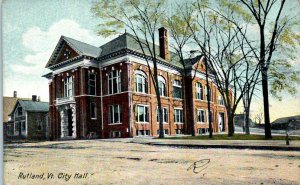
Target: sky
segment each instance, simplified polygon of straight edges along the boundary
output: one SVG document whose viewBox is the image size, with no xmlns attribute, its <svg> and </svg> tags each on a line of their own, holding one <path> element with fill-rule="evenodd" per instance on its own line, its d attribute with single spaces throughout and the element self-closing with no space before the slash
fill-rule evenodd
<svg viewBox="0 0 300 185">
<path fill-rule="evenodd" d="M 18 97 L 30 98 L 34 94 L 40 96 L 42 101 L 48 101 L 49 96 L 48 91 L 48 80 L 41 76 L 50 71 L 44 68 L 61 35 L 67 36 L 96 46 L 99 46 L 113 38 L 104 38 L 96 35 L 97 26 L 100 20 L 94 16 L 90 10 L 93 0 L 4 0 L 3 5 L 2 19 L 3 49 L 3 96 L 12 96 L 14 91 L 18 91 Z M 270 106 L 271 120 L 281 117 L 300 114 L 300 87 L 297 86 L 298 92 L 295 96 L 284 94 L 282 101 L 276 100 L 270 96 Z M 262 111 L 262 100 L 259 96 L 255 101 L 252 107 L 252 114 Z M 300 68 L 300 53 L 298 57 L 293 63 L 296 68 Z M 297 6 L 296 0 L 287 0 L 295 2 L 287 7 Z"/>
</svg>

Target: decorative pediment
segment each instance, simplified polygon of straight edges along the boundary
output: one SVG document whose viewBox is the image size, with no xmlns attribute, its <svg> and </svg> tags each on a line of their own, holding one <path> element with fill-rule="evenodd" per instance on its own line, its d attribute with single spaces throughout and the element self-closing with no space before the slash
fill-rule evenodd
<svg viewBox="0 0 300 185">
<path fill-rule="evenodd" d="M 63 36 L 62 35 L 52 54 L 46 66 L 46 68 L 50 67 L 57 64 L 77 58 L 79 56 L 85 56 L 95 58 L 99 56 L 102 50 L 99 48 L 88 44 L 74 39 Z"/>
<path fill-rule="evenodd" d="M 62 62 L 67 60 L 71 59 L 80 55 L 78 51 L 76 51 L 74 47 L 73 49 L 71 45 L 66 42 L 63 36 L 62 36 L 59 41 L 54 50 L 46 66 L 46 67 L 50 67 L 51 66 Z"/>
</svg>

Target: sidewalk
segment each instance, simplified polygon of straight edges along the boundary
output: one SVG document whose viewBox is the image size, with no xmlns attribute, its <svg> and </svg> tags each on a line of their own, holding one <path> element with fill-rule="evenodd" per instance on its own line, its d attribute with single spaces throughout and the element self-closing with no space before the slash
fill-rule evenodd
<svg viewBox="0 0 300 185">
<path fill-rule="evenodd" d="M 267 150 L 271 150 L 294 151 L 300 151 L 300 140 L 294 141 L 290 141 L 290 145 L 286 145 L 286 141 L 284 140 L 191 140 L 183 139 L 185 140 L 175 139 L 161 139 L 141 138 L 132 138 L 131 142 L 150 145 L 163 146 L 179 147 L 186 148 L 219 148 L 244 149 Z"/>
</svg>

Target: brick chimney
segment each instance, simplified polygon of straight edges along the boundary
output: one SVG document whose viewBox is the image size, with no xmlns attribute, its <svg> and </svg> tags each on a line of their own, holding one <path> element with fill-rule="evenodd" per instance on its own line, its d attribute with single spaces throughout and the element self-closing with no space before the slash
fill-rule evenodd
<svg viewBox="0 0 300 185">
<path fill-rule="evenodd" d="M 159 45 L 160 53 L 160 57 L 164 59 L 168 62 L 170 61 L 170 53 L 168 47 L 168 39 L 167 30 L 163 27 L 162 27 L 158 29 L 159 33 Z"/>
<path fill-rule="evenodd" d="M 37 101 L 37 95 L 32 95 L 32 101 Z"/>
<path fill-rule="evenodd" d="M 14 91 L 13 93 L 13 97 L 16 98 L 17 98 L 17 91 Z"/>
</svg>

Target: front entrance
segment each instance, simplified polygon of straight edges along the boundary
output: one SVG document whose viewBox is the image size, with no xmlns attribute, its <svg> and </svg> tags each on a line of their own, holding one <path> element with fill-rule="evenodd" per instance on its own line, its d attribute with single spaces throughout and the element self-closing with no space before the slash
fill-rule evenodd
<svg viewBox="0 0 300 185">
<path fill-rule="evenodd" d="M 225 114 L 223 113 L 219 113 L 219 132 L 225 132 Z"/>
<path fill-rule="evenodd" d="M 61 138 L 67 138 L 65 139 L 72 138 L 76 138 L 76 106 L 75 104 L 72 104 L 68 105 L 63 105 L 59 107 L 60 112 L 61 124 Z"/>
<path fill-rule="evenodd" d="M 72 111 L 73 110 L 69 109 L 67 111 L 67 117 L 68 131 L 68 136 L 72 136 L 73 134 L 73 127 L 72 123 L 73 125 L 72 116 Z"/>
</svg>

